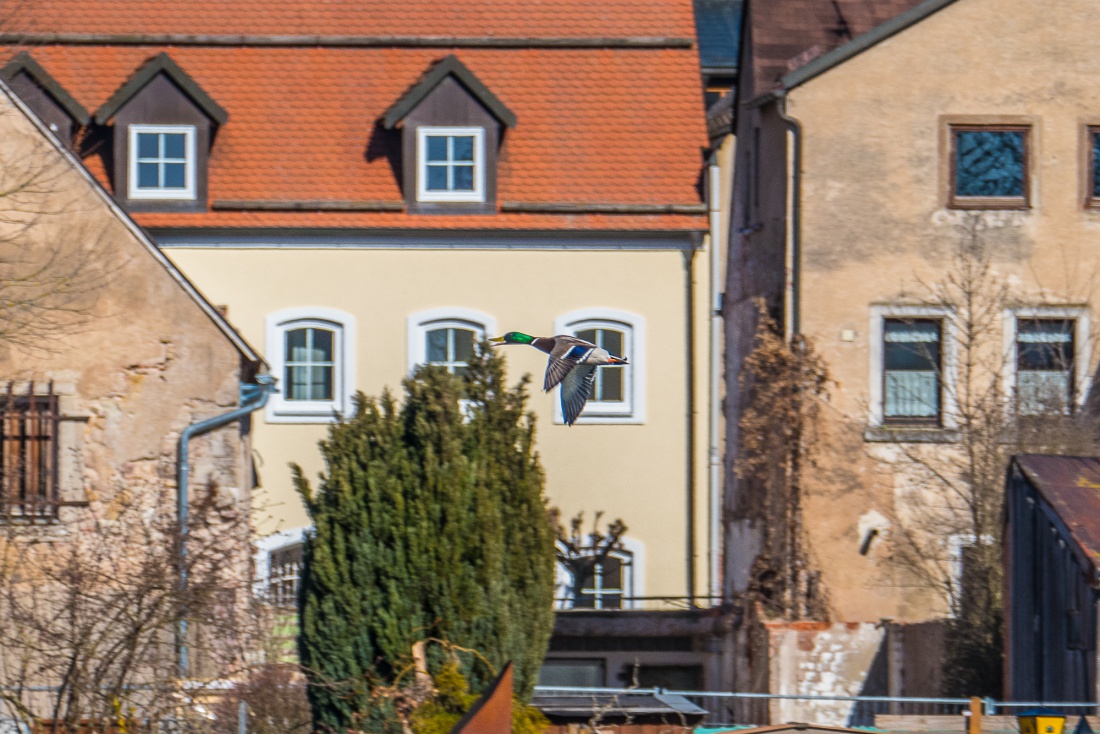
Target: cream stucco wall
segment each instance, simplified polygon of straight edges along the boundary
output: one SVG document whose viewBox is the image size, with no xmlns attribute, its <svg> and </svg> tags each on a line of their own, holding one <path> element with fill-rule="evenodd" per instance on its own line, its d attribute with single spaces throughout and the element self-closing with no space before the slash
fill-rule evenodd
<svg viewBox="0 0 1100 734">
<path fill-rule="evenodd" d="M 946 208 L 948 167 L 947 124 L 952 121 L 1022 122 L 1031 125 L 1030 210 L 978 214 L 984 242 L 994 249 L 995 274 L 1007 280 L 1020 304 L 1094 304 L 1100 272 L 1100 213 L 1083 208 L 1086 153 L 1085 125 L 1100 122 L 1100 59 L 1095 52 L 1100 23 L 1094 2 L 1071 0 L 1053 6 L 1038 0 L 959 0 L 924 20 L 789 92 L 787 112 L 800 123 L 803 137 L 801 325 L 827 359 L 835 384 L 830 410 L 834 441 L 806 511 L 812 550 L 824 574 L 832 605 L 841 620 L 922 619 L 945 611 L 932 595 L 907 585 L 878 549 L 861 556 L 857 551 L 869 518 L 892 516 L 904 487 L 868 455 L 881 450 L 860 437 L 868 422 L 869 380 L 872 351 L 881 348 L 868 342 L 872 304 L 913 303 L 921 282 L 942 281 L 965 213 Z M 855 332 L 853 341 L 843 340 L 843 331 Z"/>
<path fill-rule="evenodd" d="M 547 395 L 540 390 L 546 355 L 526 347 L 505 347 L 512 380 L 526 373 L 533 375 L 531 406 L 539 418 L 538 447 L 546 469 L 549 499 L 568 517 L 583 509 L 589 519 L 595 511 L 604 511 L 605 519 L 621 517 L 629 527 L 628 536 L 642 544 L 644 573 L 637 591 L 649 596 L 685 596 L 688 467 L 687 423 L 694 421 L 696 439 L 691 472 L 696 484 L 696 592 L 705 593 L 707 578 L 706 402 L 708 253 L 696 252 L 693 264 L 696 344 L 695 407 L 690 414 L 687 405 L 687 259 L 682 251 L 583 251 L 545 250 L 172 247 L 165 250 L 214 303 L 227 305 L 230 318 L 257 347 L 264 349 L 266 315 L 291 307 L 327 307 L 355 314 L 357 387 L 370 395 L 396 386 L 409 369 L 407 317 L 422 310 L 455 307 L 477 310 L 495 318 L 499 329 L 549 335 L 557 317 L 582 308 L 608 308 L 635 314 L 645 319 L 645 422 L 635 425 L 562 425 L 554 423 L 553 408 L 558 392 Z M 256 502 L 261 533 L 305 525 L 308 521 L 292 487 L 287 462 L 298 462 L 312 478 L 323 468 L 315 443 L 327 433 L 325 425 L 273 424 L 258 420 L 254 440 L 262 488 Z"/>
</svg>

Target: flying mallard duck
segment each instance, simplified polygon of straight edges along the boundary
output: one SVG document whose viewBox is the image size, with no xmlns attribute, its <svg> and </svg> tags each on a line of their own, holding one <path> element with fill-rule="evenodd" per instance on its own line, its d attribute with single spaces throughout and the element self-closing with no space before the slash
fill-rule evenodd
<svg viewBox="0 0 1100 734">
<path fill-rule="evenodd" d="M 559 335 L 551 337 L 533 337 L 524 333 L 514 331 L 488 340 L 498 346 L 506 344 L 528 344 L 550 355 L 544 382 L 544 391 L 548 391 L 561 382 L 561 404 L 565 423 L 570 426 L 576 421 L 591 393 L 595 380 L 596 367 L 603 365 L 624 365 L 629 363 L 626 359 L 611 355 L 608 351 L 588 341 L 569 335 Z"/>
</svg>

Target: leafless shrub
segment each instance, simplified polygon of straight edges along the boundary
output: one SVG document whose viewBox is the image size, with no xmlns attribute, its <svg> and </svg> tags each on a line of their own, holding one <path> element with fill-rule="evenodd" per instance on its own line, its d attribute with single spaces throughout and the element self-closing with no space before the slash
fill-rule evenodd
<svg viewBox="0 0 1100 734">
<path fill-rule="evenodd" d="M 734 510 L 740 517 L 760 520 L 764 535 L 763 551 L 758 555 L 752 573 L 751 596 L 762 603 L 766 612 L 786 619 L 821 618 L 826 612 L 823 595 L 807 557 L 804 540 L 802 491 L 805 472 L 813 461 L 821 405 L 827 398 L 828 374 L 823 362 L 811 343 L 801 337 L 786 341 L 760 302 L 754 349 L 745 360 L 740 385 L 749 398 L 740 418 L 737 478 L 744 490 L 738 494 L 742 503 Z"/>
</svg>

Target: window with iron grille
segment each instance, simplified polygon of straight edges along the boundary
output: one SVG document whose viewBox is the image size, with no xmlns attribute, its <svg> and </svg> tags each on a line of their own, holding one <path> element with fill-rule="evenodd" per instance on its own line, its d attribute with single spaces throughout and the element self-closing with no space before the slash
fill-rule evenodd
<svg viewBox="0 0 1100 734">
<path fill-rule="evenodd" d="M 269 582 L 268 586 L 269 598 L 273 604 L 281 606 L 293 606 L 297 604 L 297 595 L 299 586 L 302 563 L 303 547 L 301 543 L 271 551 L 269 558 Z"/>
<path fill-rule="evenodd" d="M 59 502 L 58 481 L 58 432 L 60 418 L 57 398 L 51 382 L 45 395 L 35 395 L 33 382 L 23 395 L 16 395 L 13 385 L 9 384 L 7 394 L 2 401 L 2 418 L 0 426 L 0 509 L 4 520 L 25 522 L 51 522 L 56 520 Z"/>
<path fill-rule="evenodd" d="M 883 419 L 889 423 L 924 423 L 939 424 L 941 416 L 942 370 L 942 321 L 935 319 L 885 319 L 883 333 Z"/>
<path fill-rule="evenodd" d="M 1020 318 L 1017 322 L 1016 347 L 1016 394 L 1018 411 L 1026 414 L 1069 413 L 1074 401 L 1074 368 L 1076 323 L 1073 319 L 1051 318 Z"/>
</svg>

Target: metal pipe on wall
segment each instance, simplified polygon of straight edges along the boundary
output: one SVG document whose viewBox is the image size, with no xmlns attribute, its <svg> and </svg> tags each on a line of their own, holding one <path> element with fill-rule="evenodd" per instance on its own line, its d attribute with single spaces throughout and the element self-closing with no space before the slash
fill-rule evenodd
<svg viewBox="0 0 1100 734">
<path fill-rule="evenodd" d="M 709 308 L 708 418 L 708 592 L 713 599 L 720 597 L 722 487 L 721 480 L 720 422 L 721 412 L 720 398 L 722 313 L 721 294 L 721 200 L 721 167 L 714 162 L 717 151 L 712 156 L 708 171 L 708 213 L 710 237 L 709 265 L 710 269 Z"/>
<path fill-rule="evenodd" d="M 179 588 L 181 605 L 176 634 L 176 644 L 178 660 L 178 672 L 181 679 L 188 678 L 189 664 L 187 640 L 187 624 L 185 600 L 188 582 L 187 565 L 187 548 L 189 501 L 189 444 L 192 438 L 209 432 L 244 417 L 265 406 L 270 394 L 275 391 L 275 380 L 271 375 L 256 375 L 256 384 L 246 383 L 240 386 L 240 406 L 232 411 L 190 424 L 181 433 L 178 441 L 177 464 L 177 507 L 179 527 Z"/>
<path fill-rule="evenodd" d="M 696 436 L 695 423 L 696 419 L 695 352 L 696 347 L 695 328 L 695 296 L 694 265 L 697 243 L 684 252 L 685 284 L 686 376 L 686 466 L 687 472 L 686 542 L 687 600 L 690 607 L 696 607 L 696 457 Z"/>
<path fill-rule="evenodd" d="M 785 123 L 790 134 L 790 146 L 788 178 L 788 209 L 787 255 L 789 274 L 787 285 L 787 302 L 786 335 L 789 341 L 801 333 L 800 315 L 801 239 L 801 171 L 802 139 L 800 122 L 787 114 L 788 96 L 784 91 L 779 99 L 776 107 L 778 115 Z"/>
</svg>

